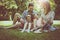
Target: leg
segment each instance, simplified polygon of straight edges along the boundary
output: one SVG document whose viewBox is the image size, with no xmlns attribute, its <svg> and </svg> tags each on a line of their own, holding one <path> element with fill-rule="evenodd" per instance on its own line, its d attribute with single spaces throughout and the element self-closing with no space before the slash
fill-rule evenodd
<svg viewBox="0 0 60 40">
<path fill-rule="evenodd" d="M 29 34 L 31 27 L 31 23 L 29 23 L 28 26 L 28 31 L 27 31 Z"/>
<path fill-rule="evenodd" d="M 24 27 L 22 31 L 20 32 L 24 32 L 26 28 L 28 23 L 26 22 L 24 25 Z"/>
<path fill-rule="evenodd" d="M 44 25 L 42 29 L 42 31 L 46 32 L 50 32 L 50 29 L 51 25 L 47 23 L 47 24 Z"/>
<path fill-rule="evenodd" d="M 13 25 L 9 27 L 4 27 L 7 29 L 16 29 L 20 27 L 21 23 L 20 22 L 18 23 Z"/>
<path fill-rule="evenodd" d="M 41 28 L 39 27 L 33 27 L 35 28 L 31 29 L 31 31 L 34 31 Z"/>
<path fill-rule="evenodd" d="M 37 19 L 34 19 L 34 29 L 36 27 Z"/>
</svg>

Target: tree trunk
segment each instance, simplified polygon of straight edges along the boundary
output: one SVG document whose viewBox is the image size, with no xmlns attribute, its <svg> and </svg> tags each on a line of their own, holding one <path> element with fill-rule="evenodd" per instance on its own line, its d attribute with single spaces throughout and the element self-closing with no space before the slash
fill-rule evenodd
<svg viewBox="0 0 60 40">
<path fill-rule="evenodd" d="M 55 14 L 56 12 L 55 16 L 55 20 L 56 19 L 60 20 L 60 0 L 54 0 L 56 4 Z"/>
</svg>

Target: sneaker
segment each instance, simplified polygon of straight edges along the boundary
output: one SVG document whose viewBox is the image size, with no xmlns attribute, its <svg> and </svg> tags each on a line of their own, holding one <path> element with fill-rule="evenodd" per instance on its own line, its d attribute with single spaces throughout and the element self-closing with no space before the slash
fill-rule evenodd
<svg viewBox="0 0 60 40">
<path fill-rule="evenodd" d="M 48 30 L 43 30 L 44 32 L 48 32 Z"/>
<path fill-rule="evenodd" d="M 23 33 L 24 31 L 25 30 L 20 31 Z"/>
<path fill-rule="evenodd" d="M 34 31 L 34 33 L 42 33 L 40 30 L 42 29 L 37 29 L 39 30 Z"/>
</svg>

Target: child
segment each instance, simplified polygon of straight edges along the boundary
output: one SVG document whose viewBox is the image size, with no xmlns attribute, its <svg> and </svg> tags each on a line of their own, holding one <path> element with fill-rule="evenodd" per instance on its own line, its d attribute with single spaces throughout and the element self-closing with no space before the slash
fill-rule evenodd
<svg viewBox="0 0 60 40">
<path fill-rule="evenodd" d="M 19 13 L 17 13 L 14 15 L 13 24 L 15 24 L 9 27 L 5 27 L 8 29 L 22 29 L 24 25 L 24 20 L 21 18 Z"/>
<path fill-rule="evenodd" d="M 32 23 L 31 19 L 31 15 L 27 15 L 26 18 L 26 22 L 25 22 L 23 30 L 20 32 L 24 32 L 26 29 L 28 25 L 27 33 L 28 32 L 29 34 L 31 27 Z"/>
</svg>

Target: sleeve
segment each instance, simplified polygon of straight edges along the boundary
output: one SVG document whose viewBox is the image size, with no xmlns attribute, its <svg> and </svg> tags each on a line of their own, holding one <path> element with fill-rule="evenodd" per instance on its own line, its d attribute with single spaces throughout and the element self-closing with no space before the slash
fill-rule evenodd
<svg viewBox="0 0 60 40">
<path fill-rule="evenodd" d="M 23 18 L 25 24 L 26 21 L 26 14 L 27 16 L 26 12 L 27 14 L 26 10 L 25 10 L 22 15 L 22 20 Z"/>
<path fill-rule="evenodd" d="M 22 18 L 25 19 L 25 10 L 22 15 Z"/>
<path fill-rule="evenodd" d="M 51 12 L 50 17 L 50 22 L 52 23 L 54 19 L 55 15 L 55 13 L 53 12 Z"/>
<path fill-rule="evenodd" d="M 51 14 L 51 20 L 54 20 L 55 14 L 53 11 Z"/>
<path fill-rule="evenodd" d="M 35 11 L 33 11 L 34 13 L 32 14 L 36 15 L 39 14 Z"/>
</svg>

